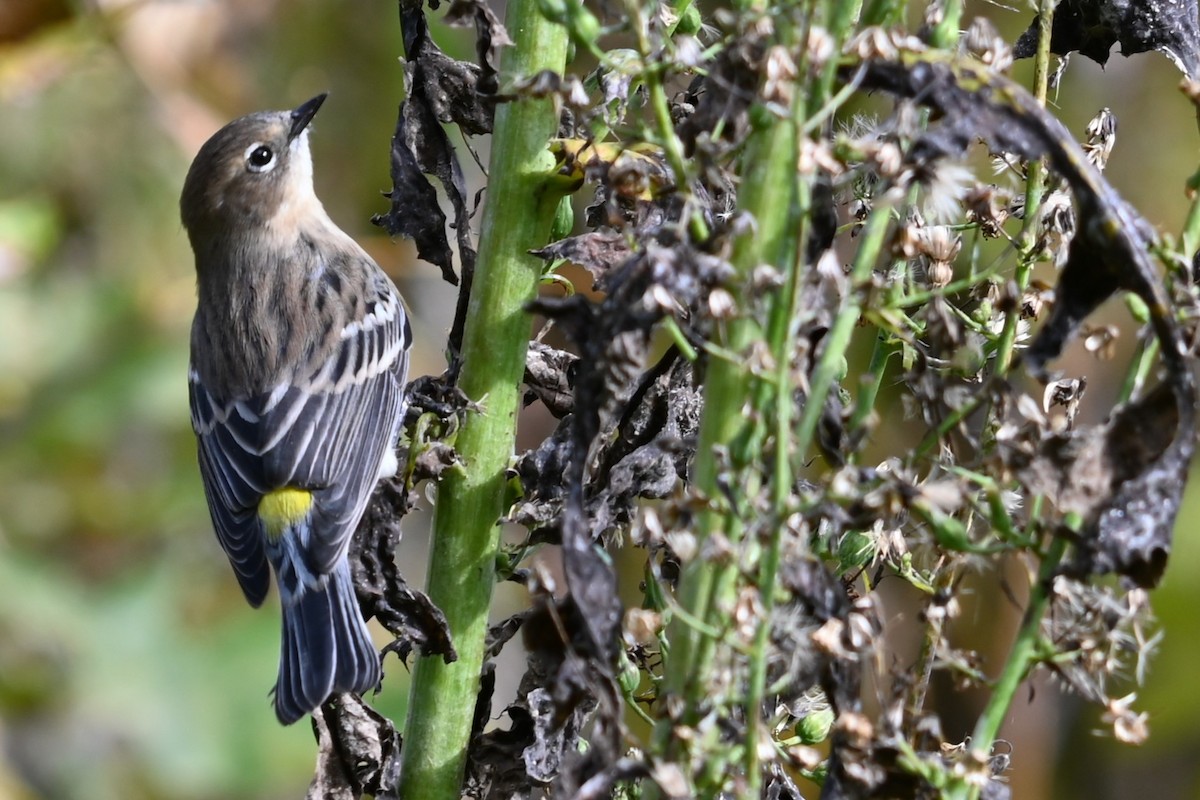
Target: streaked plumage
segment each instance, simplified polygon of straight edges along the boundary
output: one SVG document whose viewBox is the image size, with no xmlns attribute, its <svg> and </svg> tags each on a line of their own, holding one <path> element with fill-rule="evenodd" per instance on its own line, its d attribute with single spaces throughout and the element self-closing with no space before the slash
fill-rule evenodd
<svg viewBox="0 0 1200 800">
<path fill-rule="evenodd" d="M 200 466 L 213 524 L 249 603 L 258 607 L 268 593 L 270 564 L 275 573 L 283 608 L 283 639 L 274 706 L 284 725 L 305 716 L 336 691 L 365 692 L 379 683 L 379 659 L 365 628 L 351 584 L 345 552 L 378 478 L 395 471 L 394 449 L 404 408 L 403 393 L 411 335 L 403 305 L 391 281 L 355 242 L 332 223 L 314 193 L 306 127 L 324 95 L 291 112 L 261 112 L 231 122 L 204 145 L 189 171 L 181 201 L 182 217 L 196 256 L 199 302 L 193 325 L 189 382 L 193 426 L 198 437 Z"/>
</svg>

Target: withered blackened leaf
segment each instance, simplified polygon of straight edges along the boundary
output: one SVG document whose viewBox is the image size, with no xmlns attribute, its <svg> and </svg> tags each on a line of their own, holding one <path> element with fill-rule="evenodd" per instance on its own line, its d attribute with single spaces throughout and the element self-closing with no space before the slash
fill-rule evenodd
<svg viewBox="0 0 1200 800">
<path fill-rule="evenodd" d="M 512 615 L 504 620 L 489 627 L 485 640 L 485 657 L 489 659 L 495 658 L 506 644 L 521 628 L 532 613 L 532 609 L 527 609 Z"/>
<path fill-rule="evenodd" d="M 306 796 L 308 800 L 354 800 L 366 794 L 379 798 L 395 798 L 400 772 L 401 739 L 391 723 L 352 694 L 337 694 L 312 715 L 318 742 L 317 769 Z"/>
<path fill-rule="evenodd" d="M 480 67 L 448 58 L 430 39 L 421 3 L 401 3 L 400 16 L 409 68 L 406 77 L 408 99 L 401 105 L 396 131 L 392 140 L 390 210 L 371 219 L 393 235 L 406 235 L 416 240 L 419 256 L 440 268 L 444 279 L 457 285 L 445 228 L 446 219 L 426 174 L 438 178 L 452 205 L 463 282 L 448 342 L 452 355 L 451 374 L 455 375 L 476 257 L 470 235 L 470 215 L 462 170 L 442 123 L 457 123 L 466 134 L 491 132 L 494 96 L 479 90 Z M 499 35 L 486 20 L 478 27 L 479 35 Z"/>
<path fill-rule="evenodd" d="M 404 391 L 408 399 L 404 424 L 406 428 L 415 426 L 422 415 L 429 414 L 435 415 L 444 430 L 452 430 L 457 427 L 462 417 L 469 411 L 478 409 L 462 391 L 444 375 L 438 376 L 422 375 L 409 382 Z"/>
<path fill-rule="evenodd" d="M 585 637 L 577 607 L 569 597 L 558 603 L 549 595 L 535 592 L 534 607 L 518 617 L 526 653 L 527 669 L 519 684 L 516 700 L 501 713 L 511 721 L 507 728 L 494 727 L 474 737 L 468 756 L 466 796 L 493 798 L 580 797 L 571 790 L 616 759 L 608 754 L 615 743 L 604 732 L 604 712 L 589 729 L 587 755 L 581 755 L 581 735 L 598 708 L 614 706 L 614 696 L 594 664 L 579 657 L 570 648 Z M 489 631 L 489 657 L 494 656 L 500 641 L 516 631 L 515 619 Z M 536 792 L 552 784 L 553 788 L 544 795 Z M 595 759 L 600 752 L 605 753 L 597 766 Z"/>
<path fill-rule="evenodd" d="M 563 567 L 569 592 L 579 609 L 583 628 L 587 634 L 586 640 L 576 644 L 579 651 L 596 660 L 596 666 L 611 673 L 618 650 L 618 634 L 622 612 L 615 572 L 611 560 L 598 543 L 593 542 L 581 502 L 572 502 L 573 487 L 568 489 L 568 499 L 563 515 Z"/>
<path fill-rule="evenodd" d="M 483 69 L 478 65 L 454 59 L 446 55 L 429 37 L 426 19 L 421 9 L 412 10 L 401 10 L 401 20 L 408 66 L 408 92 L 410 97 L 420 97 L 420 103 L 428 108 L 439 122 L 459 125 L 467 135 L 478 135 L 492 132 L 495 96 L 480 87 L 479 82 Z"/>
<path fill-rule="evenodd" d="M 765 50 L 765 36 L 748 32 L 734 41 L 733 45 L 722 49 L 704 79 L 693 82 L 687 91 L 686 102 L 695 109 L 678 127 L 679 135 L 690 155 L 694 152 L 699 138 L 719 130 L 723 139 L 730 142 L 744 141 L 749 125 L 747 111 L 759 95 L 763 57 Z"/>
<path fill-rule="evenodd" d="M 1113 44 L 1120 42 L 1122 55 L 1128 56 L 1153 50 L 1163 53 L 1187 76 L 1193 78 L 1200 74 L 1200 12 L 1196 0 L 1064 0 L 1055 7 L 1050 47 L 1052 52 L 1061 55 L 1076 51 L 1102 65 L 1106 63 Z M 1039 23 L 1036 18 L 1014 45 L 1014 56 L 1018 58 L 1032 57 L 1036 51 Z"/>
<path fill-rule="evenodd" d="M 412 474 L 414 483 L 424 480 L 438 481 L 448 469 L 462 464 L 453 447 L 441 441 L 428 442 L 421 452 L 413 460 L 413 469 Z"/>
<path fill-rule="evenodd" d="M 530 692 L 526 699 L 526 704 L 533 723 L 533 741 L 524 749 L 522 756 L 527 774 L 537 782 L 548 783 L 559 774 L 564 759 L 568 758 L 578 743 L 580 732 L 595 704 L 591 702 L 573 704 L 566 720 L 560 719 L 560 703 L 548 690 L 540 688 Z"/>
<path fill-rule="evenodd" d="M 400 537 L 399 520 L 408 509 L 403 492 L 390 482 L 383 482 L 375 494 L 351 543 L 349 561 L 357 596 L 366 618 L 373 616 L 397 639 L 384 650 L 397 653 L 403 661 L 414 648 L 423 655 L 441 655 L 449 663 L 457 659 L 446 620 L 440 609 L 421 592 L 407 585 L 394 560 L 394 556 Z"/>
<path fill-rule="evenodd" d="M 561 419 L 571 412 L 574 405 L 573 378 L 578 358 L 569 352 L 553 348 L 541 342 L 532 341 L 527 352 L 524 382 L 528 390 L 527 402 L 531 402 L 533 398 L 540 399 L 555 418 Z"/>
<path fill-rule="evenodd" d="M 1078 568 L 1084 573 L 1118 571 L 1145 586 L 1154 585 L 1169 555 L 1171 525 L 1177 504 L 1169 495 L 1180 488 L 1179 450 L 1168 452 L 1179 423 L 1178 409 L 1168 386 L 1163 384 L 1142 400 L 1118 409 L 1106 424 L 1049 436 L 1036 429 L 1028 434 L 1034 439 L 1026 444 L 1018 436 L 1005 443 L 1004 458 L 1031 492 L 1047 496 L 1062 510 L 1078 513 L 1095 533 L 1081 541 Z"/>
<path fill-rule="evenodd" d="M 595 231 L 563 239 L 538 250 L 531 251 L 531 254 L 548 261 L 563 259 L 586 268 L 592 275 L 594 281 L 598 282 L 608 272 L 626 261 L 632 253 L 625 235 L 615 231 Z"/>
<path fill-rule="evenodd" d="M 977 138 L 984 138 L 994 150 L 1014 152 L 1026 158 L 1048 157 L 1056 171 L 1068 181 L 1077 202 L 1080 228 L 1071 245 L 1053 311 L 1023 358 L 1031 372 L 1044 377 L 1044 364 L 1057 355 L 1088 314 L 1118 289 L 1136 293 L 1151 311 L 1151 325 L 1160 343 L 1174 413 L 1153 415 L 1171 442 L 1122 470 L 1119 482 L 1108 484 L 1113 491 L 1087 515 L 1082 549 L 1086 566 L 1096 571 L 1114 570 L 1145 586 L 1154 586 L 1162 576 L 1194 446 L 1196 391 L 1194 376 L 1183 354 L 1189 350 L 1172 311 L 1172 304 L 1149 254 L 1154 235 L 1151 227 L 1116 192 L 1088 160 L 1072 136 L 1019 85 L 965 61 L 926 60 L 912 53 L 895 60 L 881 59 L 863 62 L 863 86 L 882 88 L 930 107 L 941 120 L 914 148 L 925 159 L 960 153 Z M 1110 451 L 1125 447 L 1123 417 L 1116 415 L 1105 438 L 1105 457 L 1116 458 Z"/>
<path fill-rule="evenodd" d="M 878 59 L 863 61 L 860 72 L 850 67 L 843 69 L 843 80 L 851 81 L 857 76 L 863 89 L 880 89 L 911 99 L 929 108 L 937 122 L 914 146 L 913 158 L 918 159 L 957 155 L 982 137 L 996 152 L 1014 152 L 1027 159 L 1049 154 L 1060 172 L 1075 171 L 1064 149 L 1073 146 L 1070 135 L 1058 120 L 1045 113 L 1023 87 L 991 72 L 981 64 L 964 60 L 924 60 L 917 54 L 909 53 L 896 60 Z"/>
<path fill-rule="evenodd" d="M 561 507 L 566 491 L 563 480 L 573 453 L 570 438 L 572 421 L 565 418 L 552 435 L 541 442 L 538 447 L 525 453 L 518 461 L 516 469 L 523 491 L 523 498 L 511 514 L 511 520 L 530 529 L 532 541 L 548 541 L 555 543 L 561 542 Z"/>
<path fill-rule="evenodd" d="M 611 563 L 594 542 L 588 522 L 584 483 L 589 449 L 599 431 L 602 408 L 611 397 L 606 381 L 615 368 L 609 349 L 623 336 L 633 335 L 627 330 L 613 329 L 614 325 L 625 324 L 627 318 L 603 319 L 600 308 L 579 295 L 566 298 L 544 298 L 534 301 L 529 307 L 555 319 L 580 347 L 582 357 L 576 374 L 574 410 L 567 424 L 566 450 L 555 451 L 565 462 L 561 480 L 566 489 L 561 526 L 564 571 L 569 592 L 581 613 L 588 640 L 579 644 L 583 652 L 610 668 L 616 655 L 616 636 L 620 621 L 621 605 L 616 593 L 616 579 Z"/>
<path fill-rule="evenodd" d="M 1165 384 L 1140 401 L 1118 410 L 1104 429 L 1105 458 L 1112 464 L 1113 496 L 1090 527 L 1095 533 L 1083 541 L 1080 565 L 1088 573 L 1116 572 L 1129 577 L 1140 586 L 1149 588 L 1157 584 L 1165 568 L 1170 551 L 1172 530 L 1185 485 L 1192 452 L 1190 423 L 1181 425 L 1178 406 Z M 1169 440 L 1172 432 L 1189 437 L 1187 445 Z"/>
<path fill-rule="evenodd" d="M 477 85 L 478 91 L 485 94 L 495 94 L 498 90 L 498 80 L 499 48 L 513 44 L 506 30 L 489 4 L 483 0 L 452 0 L 443 20 L 448 24 L 460 26 L 472 21 L 476 28 L 476 47 L 481 71 Z"/>
<path fill-rule="evenodd" d="M 392 203 L 388 213 L 373 216 L 372 223 L 384 228 L 390 235 L 411 238 L 417 246 L 418 257 L 440 268 L 444 279 L 457 286 L 458 280 L 453 270 L 452 256 L 445 230 L 446 217 L 438 202 L 436 190 L 426 177 L 423 169 L 410 144 L 410 126 L 407 101 L 400 106 L 396 130 L 392 139 L 391 162 L 391 177 L 393 188 L 385 194 Z"/>
</svg>

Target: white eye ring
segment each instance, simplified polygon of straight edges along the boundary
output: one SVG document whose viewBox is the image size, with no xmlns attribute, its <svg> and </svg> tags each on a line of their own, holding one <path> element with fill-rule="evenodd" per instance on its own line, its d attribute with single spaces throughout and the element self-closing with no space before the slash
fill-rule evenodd
<svg viewBox="0 0 1200 800">
<path fill-rule="evenodd" d="M 269 172 L 276 164 L 276 154 L 270 146 L 260 142 L 256 142 L 248 147 L 244 156 L 247 169 L 252 172 L 258 173 Z"/>
</svg>

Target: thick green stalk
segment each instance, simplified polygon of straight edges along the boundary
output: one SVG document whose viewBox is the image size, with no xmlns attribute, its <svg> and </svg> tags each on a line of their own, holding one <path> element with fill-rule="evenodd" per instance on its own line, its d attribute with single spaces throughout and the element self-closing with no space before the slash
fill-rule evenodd
<svg viewBox="0 0 1200 800">
<path fill-rule="evenodd" d="M 791 427 L 794 403 L 791 373 L 798 328 L 797 320 L 801 318 L 801 276 L 803 268 L 811 207 L 811 179 L 802 177 L 798 182 L 795 203 L 791 217 L 796 236 L 788 242 L 791 267 L 787 272 L 783 288 L 774 299 L 766 338 L 775 360 L 775 382 L 769 387 L 773 396 L 759 407 L 771 413 L 773 442 L 772 465 L 769 474 L 771 505 L 770 534 L 760 557 L 757 585 L 764 623 L 757 630 L 751 650 L 745 711 L 749 736 L 744 752 L 747 795 L 753 797 L 761 795 L 762 767 L 760 749 L 757 745 L 758 725 L 765 696 L 770 646 L 771 619 L 775 606 L 777 575 L 781 563 L 786 519 L 793 490 Z"/>
<path fill-rule="evenodd" d="M 458 800 L 478 689 L 499 538 L 506 468 L 513 454 L 519 385 L 523 372 L 531 322 L 523 307 L 535 294 L 542 263 L 527 252 L 546 243 L 558 196 L 546 183 L 554 162 L 545 147 L 559 125 L 551 100 L 522 100 L 497 109 L 478 260 L 464 335 L 460 387 L 481 410 L 469 412 L 455 443 L 463 467 L 445 477 L 438 488 L 428 585 L 429 596 L 445 613 L 459 659 L 450 665 L 437 658 L 419 658 L 414 669 L 408 718 L 404 736 L 401 796 L 407 800 Z M 543 70 L 563 71 L 568 44 L 566 30 L 540 16 L 535 0 L 509 0 L 506 27 L 515 44 L 505 49 L 501 69 L 505 77 L 531 75 Z"/>
<path fill-rule="evenodd" d="M 745 303 L 738 284 L 747 281 L 752 270 L 764 262 L 781 268 L 779 254 L 788 252 L 789 218 L 797 178 L 795 128 L 790 119 L 773 119 L 752 133 L 746 147 L 739 207 L 755 219 L 754 231 L 738 237 L 731 260 L 739 275 L 730 289 L 740 304 Z M 739 442 L 747 433 L 747 407 L 756 381 L 745 361 L 711 357 L 705 382 L 705 402 L 693 479 L 699 491 L 715 501 L 722 496 L 718 485 L 721 471 L 732 464 L 719 454 L 740 450 Z M 694 713 L 705 697 L 715 641 L 677 618 L 672 629 L 671 669 L 667 670 L 668 692 L 686 697 L 689 712 Z M 706 621 L 721 584 L 722 566 L 698 559 L 688 566 L 681 583 L 682 606 L 695 617 Z M 752 342 L 762 337 L 761 327 L 744 313 L 729 322 L 717 342 L 726 351 L 745 356 Z M 710 507 L 700 517 L 697 528 L 700 540 L 721 531 L 733 541 L 740 539 L 741 524 L 734 512 Z M 670 731 L 670 724 L 659 725 L 657 743 L 661 750 Z"/>
</svg>

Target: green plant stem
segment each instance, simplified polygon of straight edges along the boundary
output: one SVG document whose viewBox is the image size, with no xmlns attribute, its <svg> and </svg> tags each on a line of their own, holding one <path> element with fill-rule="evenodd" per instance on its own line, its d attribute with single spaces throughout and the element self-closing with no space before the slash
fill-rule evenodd
<svg viewBox="0 0 1200 800">
<path fill-rule="evenodd" d="M 752 343 L 763 336 L 759 325 L 746 311 L 742 287 L 753 269 L 763 263 L 782 264 L 781 254 L 789 252 L 789 238 L 795 236 L 789 225 L 796 175 L 795 127 L 790 120 L 776 119 L 752 132 L 746 147 L 739 208 L 755 219 L 754 230 L 737 238 L 731 260 L 738 274 L 729 289 L 744 312 L 718 332 L 718 345 L 734 353 L 746 355 Z M 728 466 L 737 469 L 723 454 L 743 451 L 739 443 L 748 435 L 746 408 L 756 381 L 743 360 L 709 359 L 704 394 L 705 401 L 694 472 L 696 489 L 711 501 L 719 496 L 720 472 Z M 666 671 L 668 693 L 685 698 L 685 721 L 692 719 L 706 700 L 715 640 L 676 617 L 671 636 L 671 667 Z M 710 612 L 728 585 L 734 569 L 699 559 L 688 565 L 681 580 L 681 606 L 696 619 L 710 620 Z M 720 532 L 736 542 L 742 534 L 737 515 L 710 502 L 697 521 L 698 538 L 702 541 Z M 655 732 L 656 753 L 668 753 L 672 722 L 664 719 Z"/>
<path fill-rule="evenodd" d="M 455 443 L 463 467 L 445 476 L 438 489 L 428 584 L 429 597 L 445 614 L 459 659 L 449 665 L 436 658 L 420 658 L 414 668 L 404 743 L 400 795 L 407 800 L 458 800 L 478 690 L 499 539 L 506 469 L 513 454 L 519 383 L 523 372 L 531 322 L 523 307 L 534 296 L 543 264 L 527 252 L 545 243 L 559 197 L 546 181 L 554 162 L 545 146 L 559 125 L 555 109 L 550 100 L 524 100 L 500 106 L 496 113 L 487 200 L 482 219 L 479 256 L 464 334 L 460 388 L 481 410 L 469 412 Z M 509 0 L 506 25 L 515 45 L 504 50 L 502 72 L 506 77 L 532 75 L 543 70 L 563 71 L 568 44 L 566 30 L 540 16 L 535 0 Z"/>
<path fill-rule="evenodd" d="M 668 164 L 674 176 L 675 190 L 687 200 L 691 200 L 691 193 L 688 164 L 684 155 L 683 143 L 677 135 L 671 115 L 669 102 L 663 82 L 662 71 L 654 65 L 645 70 L 642 79 L 647 91 L 649 106 L 654 117 L 658 136 Z M 625 6 L 637 36 L 639 52 L 645 63 L 653 57 L 653 49 L 647 35 L 647 27 L 643 18 L 643 6 L 634 0 L 627 0 Z M 707 240 L 710 235 L 707 226 L 697 208 L 688 215 L 689 232 L 698 243 Z M 680 3 L 679 14 L 683 13 L 689 3 Z"/>
<path fill-rule="evenodd" d="M 1014 278 L 1019 292 L 1024 292 L 1028 287 L 1036 255 L 1033 251 L 1036 242 L 1040 207 L 1045 187 L 1046 170 L 1041 160 L 1031 162 L 1027 173 L 1024 222 L 1019 239 L 1020 252 L 1018 264 Z M 1033 83 L 1033 93 L 1039 104 L 1045 106 L 1048 89 L 1050 46 L 1055 0 L 1039 0 L 1039 37 L 1035 60 Z M 1019 297 L 1016 310 L 1008 312 L 998 345 L 996 360 L 996 375 L 1005 376 L 1011 368 L 1019 319 Z"/>
<path fill-rule="evenodd" d="M 1184 257 L 1188 259 L 1193 258 L 1200 247 L 1200 170 L 1198 170 L 1188 182 L 1188 188 L 1194 194 L 1184 225 L 1181 236 L 1181 247 Z"/>
<path fill-rule="evenodd" d="M 859 431 L 866 423 L 874 409 L 886 373 L 887 363 L 895 349 L 887 340 L 887 334 L 880 329 L 877 334 L 873 347 L 871 357 L 865 378 L 856 401 L 854 411 L 847 428 L 852 435 Z"/>
<path fill-rule="evenodd" d="M 919 654 L 912 672 L 914 676 L 908 695 L 908 700 L 905 710 L 905 725 L 911 725 L 921 718 L 934 671 L 938 645 L 943 639 L 947 613 L 925 614 L 924 630 Z M 935 593 L 950 592 L 957 578 L 959 572 L 953 565 L 936 573 L 935 580 Z"/>
<path fill-rule="evenodd" d="M 1067 543 L 1065 536 L 1055 536 L 1044 555 L 1019 632 L 986 706 L 977 723 L 970 742 L 975 763 L 985 763 L 1018 689 L 1037 662 L 1042 620 L 1049 604 L 1051 581 L 1066 551 Z M 1015 278 L 1019 291 L 1027 289 L 1034 262 L 1033 247 L 1036 241 L 1038 212 L 1044 190 L 1045 169 L 1041 161 L 1031 163 L 1027 177 L 1025 221 L 1020 238 L 1021 256 Z M 1044 105 L 1048 87 L 1050 44 L 1055 0 L 1039 0 L 1039 39 L 1035 62 L 1033 91 L 1040 104 Z M 996 366 L 997 375 L 1005 376 L 1011 367 L 1019 311 L 1012 311 L 1008 315 L 998 348 Z M 946 793 L 948 800 L 975 800 L 979 795 L 979 786 L 957 780 Z"/>
<path fill-rule="evenodd" d="M 978 721 L 971 738 L 971 747 L 979 763 L 986 761 L 1017 691 L 1039 659 L 1042 620 L 1049 605 L 1052 579 L 1067 548 L 1067 537 L 1056 534 L 1043 558 L 1036 583 L 1032 586 L 1029 604 L 1025 612 L 1022 624 L 1002 672 L 997 680 L 985 709 Z M 948 800 L 967 800 L 978 797 L 978 788 L 959 783 L 946 794 Z"/>
<path fill-rule="evenodd" d="M 854 26 L 854 21 L 859 17 L 862 7 L 862 0 L 827 0 L 822 7 L 822 17 L 827 33 L 833 41 L 835 51 L 839 51 Z M 815 87 L 809 94 L 805 118 L 800 123 L 806 127 L 811 120 L 826 113 L 825 105 L 829 104 L 837 76 L 838 59 L 832 57 L 823 66 Z"/>
<path fill-rule="evenodd" d="M 850 292 L 824 341 L 822 356 L 811 376 L 808 396 L 795 433 L 795 445 L 798 456 L 804 458 L 810 447 L 827 397 L 835 382 L 861 312 L 862 301 L 858 293 L 871 274 L 882 245 L 890 220 L 891 208 L 878 205 L 870 214 L 862 232 L 858 251 L 850 273 Z"/>
<path fill-rule="evenodd" d="M 943 17 L 935 26 L 932 37 L 931 46 L 937 50 L 944 50 L 952 48 L 956 45 L 960 36 L 960 27 L 963 10 L 963 0 L 945 0 L 943 7 Z"/>
<path fill-rule="evenodd" d="M 762 612 L 762 622 L 756 631 L 750 654 L 748 684 L 745 708 L 749 739 L 744 750 L 747 796 L 756 797 L 761 794 L 762 768 L 758 736 L 758 723 L 762 715 L 769 658 L 771 623 L 775 604 L 777 576 L 781 560 L 784 534 L 793 487 L 791 425 L 794 406 L 794 383 L 790 379 L 801 311 L 801 278 L 812 203 L 811 178 L 803 175 L 797 182 L 796 200 L 791 210 L 789 227 L 796 231 L 796 235 L 786 240 L 790 265 L 781 291 L 773 299 L 767 334 L 767 342 L 775 361 L 775 380 L 763 388 L 768 390 L 758 404 L 759 412 L 771 415 L 771 434 L 773 441 L 770 477 L 771 518 L 769 524 L 770 534 L 760 558 L 757 586 Z M 797 129 L 802 123 L 802 119 L 795 119 Z"/>
<path fill-rule="evenodd" d="M 1120 404 L 1129 402 L 1145 383 L 1158 354 L 1160 345 L 1158 338 L 1152 338 L 1142 344 L 1139 348 L 1133 363 L 1124 380 L 1116 402 Z"/>
<path fill-rule="evenodd" d="M 1019 294 L 1028 288 L 1036 256 L 1033 251 L 1036 241 L 1038 215 L 1044 189 L 1045 167 L 1039 160 L 1030 164 L 1027 178 L 1025 202 L 1025 222 L 1020 239 L 1020 257 L 1014 276 L 1014 281 Z M 1020 296 L 1015 303 L 1016 308 L 1008 312 L 997 346 L 995 374 L 999 376 L 1007 375 L 1012 365 L 1020 319 Z"/>
<path fill-rule="evenodd" d="M 946 436 L 949 432 L 966 418 L 990 401 L 990 394 L 981 394 L 970 400 L 944 418 L 934 430 L 928 433 L 914 450 L 914 456 L 919 458 L 925 455 Z"/>
</svg>

